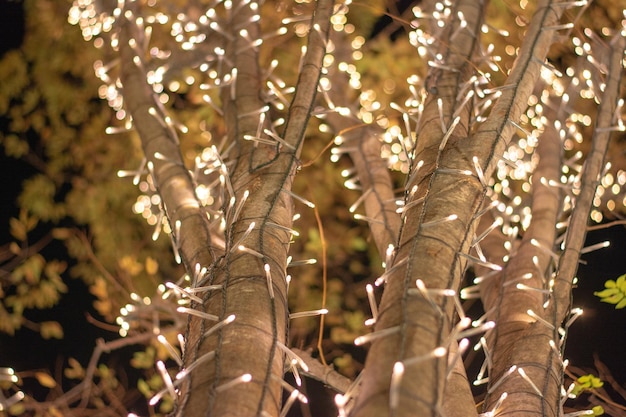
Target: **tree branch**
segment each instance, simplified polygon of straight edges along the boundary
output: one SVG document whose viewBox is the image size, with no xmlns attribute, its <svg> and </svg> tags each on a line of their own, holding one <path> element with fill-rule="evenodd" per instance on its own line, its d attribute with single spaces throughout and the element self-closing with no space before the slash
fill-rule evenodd
<svg viewBox="0 0 626 417">
<path fill-rule="evenodd" d="M 466 168 L 467 160 L 458 157 L 454 151 L 468 132 L 470 111 L 467 103 L 460 107 L 456 100 L 461 84 L 467 80 L 471 72 L 469 63 L 477 45 L 483 5 L 472 1 L 459 1 L 451 16 L 465 15 L 466 23 L 454 17 L 445 38 L 441 42 L 446 60 L 432 67 L 429 76 L 434 84 L 424 109 L 411 169 L 406 187 L 407 196 L 403 213 L 404 222 L 395 256 L 387 280 L 374 333 L 387 332 L 391 333 L 374 340 L 367 358 L 361 387 L 352 414 L 356 416 L 401 415 L 437 416 L 442 413 L 443 393 L 447 377 L 447 351 L 453 344 L 449 337 L 453 322 L 454 304 L 451 299 L 440 294 L 414 295 L 416 278 L 426 284 L 426 290 L 456 289 L 466 264 L 457 254 L 468 249 L 468 231 L 472 230 L 472 213 L 477 211 L 482 199 L 483 187 L 472 178 L 462 174 L 460 167 Z M 452 379 L 462 377 L 453 385 L 464 386 L 463 395 L 455 398 L 461 402 L 471 398 L 467 381 L 458 373 L 452 372 Z M 455 123 L 451 117 L 455 112 L 461 116 Z M 451 132 L 443 132 L 441 120 Z M 457 32 L 453 46 L 450 39 Z M 465 23 L 468 28 L 457 31 Z"/>
<path fill-rule="evenodd" d="M 553 268 L 551 255 L 556 237 L 556 223 L 560 214 L 562 197 L 559 189 L 548 185 L 549 181 L 555 181 L 560 177 L 561 157 L 561 143 L 557 130 L 552 126 L 546 126 L 535 152 L 540 158 L 533 175 L 532 186 L 531 222 L 516 250 L 512 254 L 503 271 L 481 283 L 481 294 L 485 311 L 494 311 L 492 318 L 497 324 L 487 337 L 487 349 L 491 354 L 492 365 L 489 370 L 490 388 L 484 402 L 484 411 L 493 411 L 505 391 L 508 395 L 498 410 L 517 410 L 531 409 L 542 410 L 544 416 L 558 415 L 561 382 L 559 376 L 562 364 L 560 356 L 555 357 L 549 342 L 551 338 L 551 329 L 545 325 L 544 304 Z M 539 396 L 528 381 L 517 374 L 504 376 L 513 366 L 521 369 L 541 392 Z M 516 300 L 513 304 L 505 300 Z M 485 254 L 491 255 L 486 247 Z"/>
<path fill-rule="evenodd" d="M 623 56 L 626 45 L 626 40 L 622 34 L 618 32 L 610 43 L 610 53 L 607 78 L 600 103 L 592 141 L 592 147 L 588 155 L 582 171 L 580 192 L 576 199 L 576 203 L 570 219 L 565 242 L 565 248 L 560 258 L 555 281 L 554 298 L 549 311 L 549 315 L 555 324 L 561 323 L 570 309 L 572 282 L 576 273 L 581 250 L 586 234 L 586 228 L 593 199 L 600 180 L 611 135 L 609 128 L 613 125 L 613 116 L 619 96 L 620 83 L 623 72 Z"/>
<path fill-rule="evenodd" d="M 200 372 L 190 374 L 182 386 L 184 404 L 179 413 L 186 416 L 208 413 L 212 415 L 277 415 L 281 413 L 281 383 L 288 323 L 286 270 L 288 250 L 292 236 L 293 208 L 291 185 L 298 167 L 300 150 L 316 93 L 325 51 L 333 6 L 332 0 L 321 0 L 317 3 L 309 34 L 307 52 L 303 59 L 302 72 L 295 89 L 295 95 L 289 109 L 283 138 L 269 135 L 257 144 L 258 131 L 267 133 L 261 113 L 265 107 L 259 92 L 262 79 L 257 52 L 242 35 L 239 28 L 249 25 L 248 36 L 260 36 L 253 17 L 257 12 L 248 4 L 233 7 L 239 11 L 233 14 L 229 24 L 232 40 L 224 51 L 233 68 L 226 69 L 237 84 L 222 89 L 222 97 L 229 140 L 235 144 L 234 166 L 229 176 L 232 187 L 231 203 L 225 208 L 227 221 L 225 254 L 206 275 L 207 284 L 221 286 L 222 290 L 205 294 L 201 308 L 205 313 L 222 319 L 234 315 L 234 321 L 214 332 L 207 331 L 206 319 L 190 317 L 188 351 L 183 365 L 188 368 L 207 355 L 213 355 L 214 360 Z M 225 388 L 242 375 L 250 375 L 250 381 L 235 388 Z"/>
<path fill-rule="evenodd" d="M 301 372 L 304 374 L 330 387 L 340 393 L 345 393 L 353 383 L 353 381 L 339 373 L 330 366 L 324 366 L 321 362 L 314 358 L 306 351 L 294 348 L 293 352 L 297 354 L 308 366 L 308 371 Z"/>
<path fill-rule="evenodd" d="M 125 104 L 134 121 L 134 125 L 141 139 L 143 149 L 160 195 L 169 221 L 174 231 L 174 242 L 189 273 L 193 273 L 196 265 L 210 265 L 216 257 L 216 249 L 211 246 L 212 238 L 207 218 L 196 195 L 193 181 L 183 162 L 178 145 L 178 138 L 173 128 L 167 126 L 157 98 L 151 87 L 148 83 L 140 47 L 143 43 L 145 35 L 137 26 L 134 19 L 124 18 L 120 32 L 121 80 L 124 90 Z M 133 11 L 131 4 L 129 11 Z"/>
</svg>

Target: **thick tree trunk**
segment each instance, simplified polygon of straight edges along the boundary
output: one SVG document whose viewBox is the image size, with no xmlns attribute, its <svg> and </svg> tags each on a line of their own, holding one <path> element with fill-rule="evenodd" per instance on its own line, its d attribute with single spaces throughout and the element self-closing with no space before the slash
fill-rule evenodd
<svg viewBox="0 0 626 417">
<path fill-rule="evenodd" d="M 288 320 L 286 271 L 293 215 L 291 185 L 298 166 L 298 158 L 315 97 L 325 52 L 333 0 L 323 0 L 318 3 L 312 24 L 316 29 L 311 32 L 294 98 L 289 109 L 283 141 L 274 146 L 258 145 L 245 137 L 256 135 L 259 127 L 259 111 L 265 104 L 259 94 L 261 75 L 256 50 L 240 32 L 241 27 L 249 27 L 246 36 L 260 36 L 254 16 L 259 12 L 248 1 L 233 5 L 239 13 L 233 14 L 225 54 L 232 66 L 225 65 L 224 70 L 230 74 L 233 86 L 222 91 L 229 140 L 235 144 L 235 166 L 231 171 L 223 164 L 220 174 L 227 190 L 232 191 L 225 209 L 226 230 L 220 230 L 216 220 L 203 211 L 195 193 L 195 185 L 182 160 L 175 133 L 167 124 L 148 79 L 139 45 L 144 43 L 144 34 L 137 25 L 132 8 L 128 9 L 120 40 L 123 65 L 122 76 L 127 106 L 138 130 L 153 178 L 159 190 L 168 218 L 174 229 L 175 244 L 192 279 L 191 288 L 210 287 L 199 294 L 203 303 L 194 302 L 182 312 L 190 313 L 182 369 L 175 383 L 181 387 L 177 415 L 188 417 L 201 416 L 279 416 L 282 405 L 282 384 L 285 355 L 291 361 L 295 356 L 286 349 Z M 225 247 L 214 244 L 214 239 L 224 243 Z M 217 240 L 211 233 L 222 235 Z"/>
<path fill-rule="evenodd" d="M 454 43 L 446 41 L 446 59 L 430 71 L 426 86 L 431 96 L 427 100 L 419 129 L 414 160 L 407 188 L 408 195 L 401 234 L 391 270 L 388 274 L 371 347 L 365 367 L 362 385 L 353 410 L 353 416 L 406 415 L 443 416 L 444 388 L 447 377 L 447 358 L 454 336 L 454 301 L 441 290 L 451 289 L 458 293 L 461 279 L 466 267 L 466 260 L 462 255 L 468 253 L 474 236 L 478 212 L 484 204 L 486 186 L 480 177 L 489 178 L 513 133 L 513 127 L 525 108 L 552 40 L 552 31 L 543 28 L 557 25 L 561 9 L 546 1 L 540 3 L 530 25 L 522 48 L 506 83 L 510 88 L 504 91 L 487 120 L 468 138 L 468 110 L 456 109 L 459 85 L 469 76 L 463 77 L 465 66 L 470 60 L 483 13 L 476 3 L 460 1 L 457 6 L 465 18 L 469 30 L 456 33 L 454 18 L 449 31 L 457 34 Z M 455 121 L 450 115 L 459 114 L 459 119 Z M 423 287 L 416 289 L 418 279 Z"/>
</svg>

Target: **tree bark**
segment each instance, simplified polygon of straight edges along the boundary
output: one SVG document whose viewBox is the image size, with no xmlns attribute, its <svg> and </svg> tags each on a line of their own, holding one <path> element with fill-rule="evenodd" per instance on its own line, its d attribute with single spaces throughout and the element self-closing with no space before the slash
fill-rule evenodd
<svg viewBox="0 0 626 417">
<path fill-rule="evenodd" d="M 236 165 L 230 174 L 226 165 L 222 166 L 222 181 L 228 185 L 226 195 L 231 198 L 225 209 L 226 230 L 219 230 L 220 219 L 207 216 L 195 194 L 195 183 L 182 161 L 175 131 L 168 126 L 148 79 L 140 45 L 144 44 L 144 35 L 134 19 L 134 9 L 129 7 L 120 37 L 120 46 L 123 64 L 122 75 L 127 107 L 136 125 L 152 175 L 162 198 L 167 216 L 174 229 L 175 244 L 195 287 L 211 286 L 212 290 L 201 293 L 202 303 L 192 302 L 189 318 L 182 370 L 176 383 L 180 385 L 179 404 L 176 414 L 182 416 L 239 416 L 279 415 L 282 407 L 282 384 L 288 319 L 286 269 L 293 214 L 291 185 L 298 166 L 298 158 L 315 97 L 327 41 L 333 0 L 319 0 L 315 12 L 301 74 L 288 114 L 283 144 L 255 146 L 243 136 L 255 134 L 259 125 L 258 110 L 265 104 L 260 98 L 258 90 L 261 79 L 257 53 L 239 31 L 257 12 L 248 2 L 233 4 L 238 13 L 232 15 L 230 43 L 226 48 L 226 55 L 234 65 L 224 67 L 233 84 L 222 90 L 229 138 L 237 145 Z M 221 234 L 226 247 L 214 246 L 212 233 Z M 247 33 L 259 37 L 258 26 L 251 24 Z"/>
<path fill-rule="evenodd" d="M 408 192 L 417 184 L 417 192 L 407 200 L 407 204 L 423 197 L 424 201 L 407 212 L 394 262 L 399 265 L 387 279 L 375 332 L 385 337 L 374 338 L 366 363 L 362 386 L 353 411 L 353 416 L 402 415 L 416 414 L 426 416 L 442 416 L 443 393 L 447 368 L 447 355 L 453 323 L 454 304 L 450 298 L 440 295 L 436 290 L 451 289 L 458 291 L 461 277 L 467 265 L 461 254 L 468 254 L 476 225 L 476 216 L 484 202 L 486 184 L 481 183 L 479 174 L 471 175 L 466 174 L 474 159 L 488 179 L 514 132 L 510 121 L 517 122 L 525 108 L 552 39 L 552 31 L 543 28 L 556 25 L 560 16 L 560 8 L 545 0 L 539 4 L 531 22 L 524 42 L 506 83 L 510 88 L 505 90 L 494 106 L 488 119 L 465 141 L 462 129 L 468 129 L 461 119 L 458 123 L 459 134 L 453 131 L 446 137 L 440 125 L 450 126 L 452 121 L 445 115 L 453 113 L 456 95 L 445 88 L 458 88 L 459 78 L 447 68 L 463 65 L 467 58 L 454 61 L 454 51 L 468 51 L 463 39 L 471 45 L 476 39 L 464 32 L 460 33 L 454 44 L 448 43 L 450 54 L 444 68 L 431 79 L 430 94 L 441 94 L 440 111 L 433 106 L 434 98 L 428 100 L 422 117 L 424 121 L 418 137 L 413 170 L 417 169 L 417 161 L 424 160 L 424 165 L 407 187 Z M 479 22 L 483 12 L 475 11 L 476 5 L 459 2 L 467 22 Z M 418 278 L 425 286 L 418 296 L 408 295 Z M 470 29 L 479 23 L 468 23 Z"/>
</svg>

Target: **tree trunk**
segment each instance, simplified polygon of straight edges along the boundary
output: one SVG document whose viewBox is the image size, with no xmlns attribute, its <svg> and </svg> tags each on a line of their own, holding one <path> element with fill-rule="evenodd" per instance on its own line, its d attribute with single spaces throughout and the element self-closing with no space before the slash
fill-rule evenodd
<svg viewBox="0 0 626 417">
<path fill-rule="evenodd" d="M 220 8 L 199 13 L 202 2 L 186 4 L 204 26 L 205 39 L 180 67 L 211 63 L 210 88 L 219 89 L 219 99 L 205 98 L 224 119 L 224 147 L 210 147 L 211 161 L 186 168 L 176 130 L 158 96 L 156 74 L 163 66 L 151 48 L 140 1 L 121 2 L 115 13 L 118 31 L 112 38 L 121 60 L 120 80 L 125 108 L 140 138 L 148 170 L 170 227 L 174 250 L 187 271 L 188 289 L 176 311 L 188 316 L 181 370 L 172 381 L 162 378 L 177 402 L 176 416 L 285 416 L 290 403 L 282 404 L 285 368 L 306 368 L 313 359 L 289 350 L 288 267 L 295 204 L 313 205 L 292 192 L 309 119 L 315 110 L 317 90 L 323 90 L 327 106 L 323 117 L 337 135 L 335 143 L 351 157 L 362 194 L 350 211 L 363 204 L 375 247 L 385 263 L 385 273 L 376 281 L 384 286 L 373 333 L 357 338 L 356 344 L 371 344 L 359 383 L 346 389 L 347 379 L 314 372 L 333 373 L 327 366 L 311 366 L 313 375 L 324 382 L 335 381 L 347 393 L 337 399 L 341 414 L 356 417 L 380 416 L 469 417 L 478 415 L 461 356 L 470 336 L 481 333 L 489 384 L 483 405 L 484 415 L 562 416 L 563 353 L 572 286 L 592 199 L 602 170 L 619 90 L 625 40 L 618 33 L 610 44 L 610 58 L 592 146 L 584 171 L 562 252 L 555 227 L 563 215 L 563 193 L 553 185 L 561 179 L 562 154 L 561 131 L 553 124 L 542 125 L 532 180 L 530 214 L 522 220 L 523 233 L 501 229 L 504 214 L 490 212 L 498 198 L 491 183 L 528 106 L 537 85 L 556 31 L 564 28 L 560 20 L 566 8 L 579 6 L 557 0 L 539 0 L 516 57 L 497 93 L 481 91 L 482 85 L 494 82 L 479 67 L 486 60 L 481 47 L 487 0 L 458 0 L 449 5 L 430 1 L 419 5 L 428 12 L 431 38 L 421 33 L 420 11 L 415 10 L 414 44 L 427 48 L 428 71 L 416 113 L 401 110 L 408 141 L 402 142 L 408 166 L 400 207 L 396 206 L 395 184 L 381 153 L 380 126 L 360 120 L 360 106 L 351 102 L 349 82 L 332 60 L 347 61 L 355 51 L 346 33 L 329 34 L 348 3 L 336 8 L 332 0 L 316 1 L 291 102 L 287 105 L 285 126 L 278 132 L 271 107 L 282 93 L 265 89 L 273 69 L 262 68 L 259 47 L 264 41 L 259 3 L 241 0 L 220 3 Z M 472 328 L 459 299 L 467 269 L 471 264 L 479 278 L 474 289 L 486 312 L 483 322 Z M 215 202 L 207 206 L 198 195 L 197 174 L 213 178 Z M 486 113 L 478 107 L 488 93 L 495 102 Z M 542 116 L 550 120 L 562 117 L 556 109 L 547 108 Z M 296 21 L 309 10 L 298 2 Z M 171 24 L 171 36 L 180 43 L 175 31 L 183 19 Z M 423 64 L 416 59 L 413 70 Z"/>
<path fill-rule="evenodd" d="M 458 109 L 456 100 L 461 83 L 468 78 L 463 69 L 472 56 L 472 45 L 476 42 L 483 13 L 475 2 L 460 2 L 456 5 L 465 17 L 468 31 L 456 32 L 454 23 L 461 25 L 460 20 L 454 20 L 448 32 L 456 35 L 454 42 L 444 42 L 447 59 L 431 68 L 426 83 L 429 94 L 422 116 L 422 125 L 419 129 L 412 169 L 406 189 L 408 196 L 405 206 L 412 207 L 403 213 L 404 221 L 391 270 L 387 278 L 371 347 L 364 371 L 363 382 L 353 410 L 353 416 L 406 415 L 441 416 L 444 402 L 455 401 L 455 396 L 443 397 L 448 372 L 447 365 L 450 347 L 455 338 L 455 306 L 451 297 L 446 297 L 442 290 L 450 289 L 458 293 L 468 254 L 474 237 L 478 213 L 485 203 L 486 185 L 481 177 L 489 178 L 513 133 L 513 123 L 517 123 L 537 80 L 541 66 L 552 40 L 552 31 L 542 29 L 556 25 L 560 16 L 560 8 L 552 6 L 550 1 L 541 2 L 531 22 L 522 47 L 505 85 L 509 86 L 495 104 L 489 117 L 470 134 L 468 123 L 469 110 Z M 455 113 L 460 116 L 456 123 L 450 115 Z M 424 287 L 414 290 L 418 279 Z"/>
<path fill-rule="evenodd" d="M 220 165 L 221 179 L 229 192 L 224 217 L 214 217 L 202 210 L 195 193 L 195 184 L 182 161 L 175 131 L 167 126 L 166 118 L 150 85 L 139 45 L 146 44 L 145 35 L 137 23 L 133 6 L 128 7 L 120 38 L 122 73 L 126 104 L 141 138 L 151 175 L 160 193 L 167 216 L 173 226 L 175 245 L 191 278 L 191 288 L 210 287 L 201 293 L 202 303 L 194 301 L 184 312 L 190 313 L 182 367 L 176 382 L 180 387 L 177 415 L 188 417 L 199 416 L 251 416 L 280 414 L 282 405 L 282 384 L 285 356 L 291 361 L 296 356 L 286 348 L 288 319 L 286 270 L 293 215 L 292 181 L 296 172 L 305 131 L 315 97 L 327 40 L 333 1 L 323 0 L 318 3 L 311 25 L 315 27 L 310 36 L 294 98 L 290 106 L 283 140 L 271 146 L 246 139 L 265 126 L 259 118 L 260 110 L 265 105 L 258 91 L 261 77 L 256 48 L 250 47 L 248 36 L 259 37 L 257 10 L 248 2 L 232 5 L 239 12 L 231 14 L 225 50 L 224 72 L 230 75 L 232 86 L 222 91 L 228 138 L 235 144 L 234 168 Z M 221 220 L 226 220 L 226 229 L 220 229 Z M 239 30 L 247 26 L 246 38 Z M 213 244 L 217 240 L 225 243 L 223 247 Z M 223 235 L 216 239 L 212 234 Z"/>
</svg>

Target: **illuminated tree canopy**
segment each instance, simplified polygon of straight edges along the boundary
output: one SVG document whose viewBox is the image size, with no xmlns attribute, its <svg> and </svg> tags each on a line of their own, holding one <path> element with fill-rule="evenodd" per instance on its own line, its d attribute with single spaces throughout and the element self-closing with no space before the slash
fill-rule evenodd
<svg viewBox="0 0 626 417">
<path fill-rule="evenodd" d="M 311 413 L 304 377 L 320 381 L 333 392 L 335 407 L 323 413 L 344 416 L 574 416 L 626 411 L 608 396 L 599 377 L 568 368 L 564 352 L 569 328 L 583 311 L 571 302 L 581 255 L 607 246 L 606 242 L 583 248 L 587 229 L 605 221 L 619 228 L 626 204 L 624 134 L 626 11 L 611 0 L 518 2 L 463 0 L 396 2 L 387 1 L 121 0 L 25 0 L 26 32 L 22 47 L 5 53 L 0 62 L 0 112 L 5 115 L 2 143 L 6 156 L 28 163 L 34 171 L 22 184 L 16 216 L 8 221 L 12 240 L 2 248 L 0 331 L 12 335 L 24 326 L 46 339 L 63 338 L 64 322 L 27 320 L 28 311 L 54 307 L 68 290 L 66 276 L 82 279 L 95 299 L 96 324 L 116 334 L 95 344 L 89 364 L 64 357 L 63 375 L 42 371 L 21 375 L 10 367 L 0 368 L 0 408 L 12 415 L 63 415 L 286 416 L 298 409 Z M 124 384 L 121 370 L 106 362 L 102 355 L 132 345 L 136 350 L 128 366 L 140 374 L 136 387 Z M 598 301 L 626 306 L 623 274 L 597 289 Z M 24 378 L 33 378 L 50 393 L 43 399 L 23 388 Z M 46 251 L 61 242 L 65 257 Z M 587 403 L 567 401 L 591 393 Z"/>
</svg>

